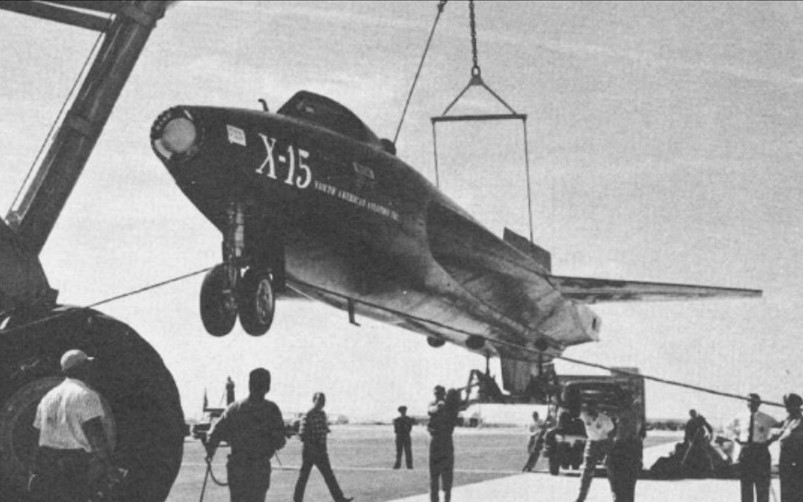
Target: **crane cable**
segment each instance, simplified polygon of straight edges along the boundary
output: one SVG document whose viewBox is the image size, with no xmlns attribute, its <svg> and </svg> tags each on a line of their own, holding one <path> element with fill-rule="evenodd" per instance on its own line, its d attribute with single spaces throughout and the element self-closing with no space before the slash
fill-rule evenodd
<svg viewBox="0 0 803 502">
<path fill-rule="evenodd" d="M 469 0 L 470 33 L 471 31 L 472 54 L 473 64 L 471 72 L 472 76 L 478 77 L 482 74 L 478 63 L 478 55 L 477 42 L 476 27 L 474 3 L 474 0 Z"/>
<path fill-rule="evenodd" d="M 64 100 L 45 138 L 31 164 L 26 175 L 9 208 L 8 213 L 11 214 L 16 206 L 35 169 L 36 166 L 46 146 L 52 137 L 57 126 L 60 122 L 67 106 L 74 95 L 79 84 L 85 76 L 87 68 L 97 52 L 100 43 L 106 33 L 102 31 L 96 39 L 85 61 L 70 90 Z M 110 14 L 108 20 L 113 20 Z"/>
<path fill-rule="evenodd" d="M 415 76 L 410 90 L 394 137 L 393 144 L 395 145 L 399 136 L 402 125 L 418 80 L 426 57 L 432 41 L 437 24 L 447 2 L 447 0 L 440 0 L 437 6 L 437 14 L 434 22 Z"/>
</svg>

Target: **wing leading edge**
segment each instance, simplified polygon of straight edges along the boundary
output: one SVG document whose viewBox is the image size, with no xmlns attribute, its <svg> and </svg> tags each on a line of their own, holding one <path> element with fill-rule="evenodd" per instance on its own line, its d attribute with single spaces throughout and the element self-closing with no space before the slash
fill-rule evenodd
<svg viewBox="0 0 803 502">
<path fill-rule="evenodd" d="M 603 279 L 559 276 L 548 276 L 548 280 L 557 288 L 564 297 L 580 302 L 589 303 L 632 301 L 663 301 L 720 298 L 753 298 L 762 296 L 762 290 L 716 287 L 708 286 L 662 283 L 627 281 Z"/>
</svg>

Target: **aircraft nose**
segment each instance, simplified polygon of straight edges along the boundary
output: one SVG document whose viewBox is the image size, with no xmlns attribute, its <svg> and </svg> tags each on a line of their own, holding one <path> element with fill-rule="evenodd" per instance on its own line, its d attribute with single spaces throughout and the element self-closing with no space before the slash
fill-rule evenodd
<svg viewBox="0 0 803 502">
<path fill-rule="evenodd" d="M 170 160 L 175 155 L 186 157 L 197 149 L 198 130 L 188 111 L 179 109 L 170 109 L 159 116 L 153 126 L 151 133 L 152 144 L 157 153 L 166 160 Z"/>
</svg>

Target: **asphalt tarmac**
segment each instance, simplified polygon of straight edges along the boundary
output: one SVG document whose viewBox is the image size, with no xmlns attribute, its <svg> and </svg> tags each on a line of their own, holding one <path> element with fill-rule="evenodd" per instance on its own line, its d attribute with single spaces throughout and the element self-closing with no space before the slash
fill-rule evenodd
<svg viewBox="0 0 803 502">
<path fill-rule="evenodd" d="M 456 457 L 455 466 L 455 486 L 452 499 L 456 502 L 498 502 L 531 500 L 570 501 L 576 496 L 579 483 L 579 473 L 571 470 L 554 477 L 546 473 L 546 464 L 540 461 L 535 473 L 520 473 L 526 457 L 527 431 L 523 428 L 511 429 L 457 429 L 454 437 Z M 383 426 L 335 426 L 329 437 L 329 453 L 336 476 L 345 494 L 355 497 L 355 502 L 428 502 L 427 450 L 429 438 L 424 428 L 416 427 L 413 432 L 414 469 L 391 469 L 396 457 L 392 426 Z M 637 486 L 636 499 L 655 502 L 739 500 L 739 480 L 705 480 L 640 480 Z M 206 468 L 201 442 L 187 439 L 182 466 L 168 502 L 193 502 L 200 501 Z M 301 445 L 297 439 L 291 439 L 273 462 L 274 468 L 266 501 L 291 501 L 301 457 Z M 672 436 L 650 435 L 645 445 L 645 466 L 650 466 L 655 459 L 671 450 L 677 438 Z M 327 502 L 332 500 L 319 473 L 314 469 L 306 488 L 305 502 Z M 592 484 L 588 502 L 611 501 L 608 479 L 599 476 Z M 202 499 L 208 502 L 225 502 L 229 500 L 228 489 L 217 485 L 209 478 Z M 226 479 L 225 460 L 228 450 L 224 447 L 219 450 L 213 462 L 213 473 L 220 482 Z M 776 478 L 773 482 L 773 493 L 779 501 L 778 482 Z"/>
</svg>

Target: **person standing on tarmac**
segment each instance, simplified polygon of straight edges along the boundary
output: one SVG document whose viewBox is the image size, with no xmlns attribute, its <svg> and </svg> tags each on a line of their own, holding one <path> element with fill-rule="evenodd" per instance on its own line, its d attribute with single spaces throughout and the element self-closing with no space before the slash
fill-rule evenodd
<svg viewBox="0 0 803 502">
<path fill-rule="evenodd" d="M 803 417 L 801 410 L 803 399 L 799 394 L 786 394 L 783 399 L 788 415 L 782 424 L 780 432 L 771 439 L 780 441 L 779 473 L 781 489 L 781 502 L 803 502 Z"/>
<path fill-rule="evenodd" d="M 38 447 L 34 459 L 34 467 L 29 482 L 29 490 L 37 499 L 52 502 L 85 502 L 94 495 L 101 482 L 119 481 L 119 473 L 111 464 L 111 449 L 102 423 L 106 417 L 99 394 L 90 387 L 93 371 L 93 359 L 82 351 L 74 349 L 64 353 L 60 361 L 65 380 L 46 394 L 38 405 L 33 426 L 39 430 Z"/>
<path fill-rule="evenodd" d="M 232 402 L 211 429 L 208 441 L 205 445 L 207 452 L 207 462 L 211 461 L 221 441 L 227 441 L 231 447 L 231 453 L 228 458 L 227 467 L 229 489 L 231 502 L 264 502 L 268 490 L 270 486 L 271 466 L 270 460 L 276 451 L 284 447 L 286 440 L 284 423 L 280 409 L 274 402 L 265 399 L 265 395 L 271 390 L 271 374 L 266 368 L 256 368 L 249 374 L 249 395 L 246 399 Z"/>
<path fill-rule="evenodd" d="M 534 411 L 532 415 L 533 421 L 529 428 L 530 430 L 530 434 L 528 444 L 528 458 L 521 472 L 531 472 L 538 460 L 544 445 L 544 437 L 548 427 L 545 421 L 541 420 L 537 411 Z"/>
<path fill-rule="evenodd" d="M 614 417 L 615 427 L 611 443 L 611 447 L 606 460 L 607 475 L 610 484 L 614 502 L 633 502 L 635 497 L 635 486 L 642 469 L 643 447 L 643 441 L 646 431 L 643 419 L 636 406 L 639 402 L 634 400 L 631 392 L 626 391 L 621 395 L 620 409 Z"/>
<path fill-rule="evenodd" d="M 610 448 L 610 437 L 614 429 L 614 423 L 608 415 L 599 411 L 594 401 L 589 400 L 584 403 L 581 415 L 587 437 L 584 454 L 584 463 L 579 493 L 576 502 L 584 502 L 588 494 L 596 469 L 596 465 L 608 452 Z"/>
<path fill-rule="evenodd" d="M 317 466 L 335 502 L 350 502 L 354 498 L 345 498 L 332 470 L 327 449 L 326 437 L 330 430 L 328 426 L 326 414 L 323 410 L 326 402 L 326 398 L 324 392 L 316 392 L 313 397 L 313 407 L 301 419 L 298 435 L 303 444 L 302 453 L 302 464 L 294 492 L 293 502 L 303 502 L 305 488 L 313 466 Z"/>
<path fill-rule="evenodd" d="M 404 453 L 407 469 L 413 469 L 413 463 L 411 445 L 411 431 L 414 424 L 415 420 L 406 415 L 407 407 L 403 405 L 398 408 L 400 416 L 395 418 L 393 422 L 396 439 L 396 461 L 393 468 L 398 470 L 401 466 L 402 453 Z"/>
<path fill-rule="evenodd" d="M 754 502 L 754 490 L 756 502 L 768 502 L 769 496 L 771 473 L 771 456 L 768 448 L 770 437 L 770 429 L 779 425 L 778 421 L 772 417 L 758 410 L 761 404 L 761 399 L 758 394 L 752 393 L 748 395 L 748 405 L 749 413 L 738 415 L 731 425 L 732 432 L 737 435 L 736 441 L 742 446 L 739 456 L 739 473 L 741 488 L 741 502 Z"/>
<path fill-rule="evenodd" d="M 453 482 L 454 458 L 454 449 L 452 435 L 456 425 L 460 402 L 459 392 L 454 389 L 450 389 L 447 394 L 442 386 L 438 385 L 434 388 L 435 401 L 431 403 L 428 411 L 430 418 L 427 428 L 431 436 L 429 455 L 430 489 L 430 502 L 439 502 L 439 490 L 442 486 L 445 502 L 451 502 L 451 490 Z"/>
</svg>

